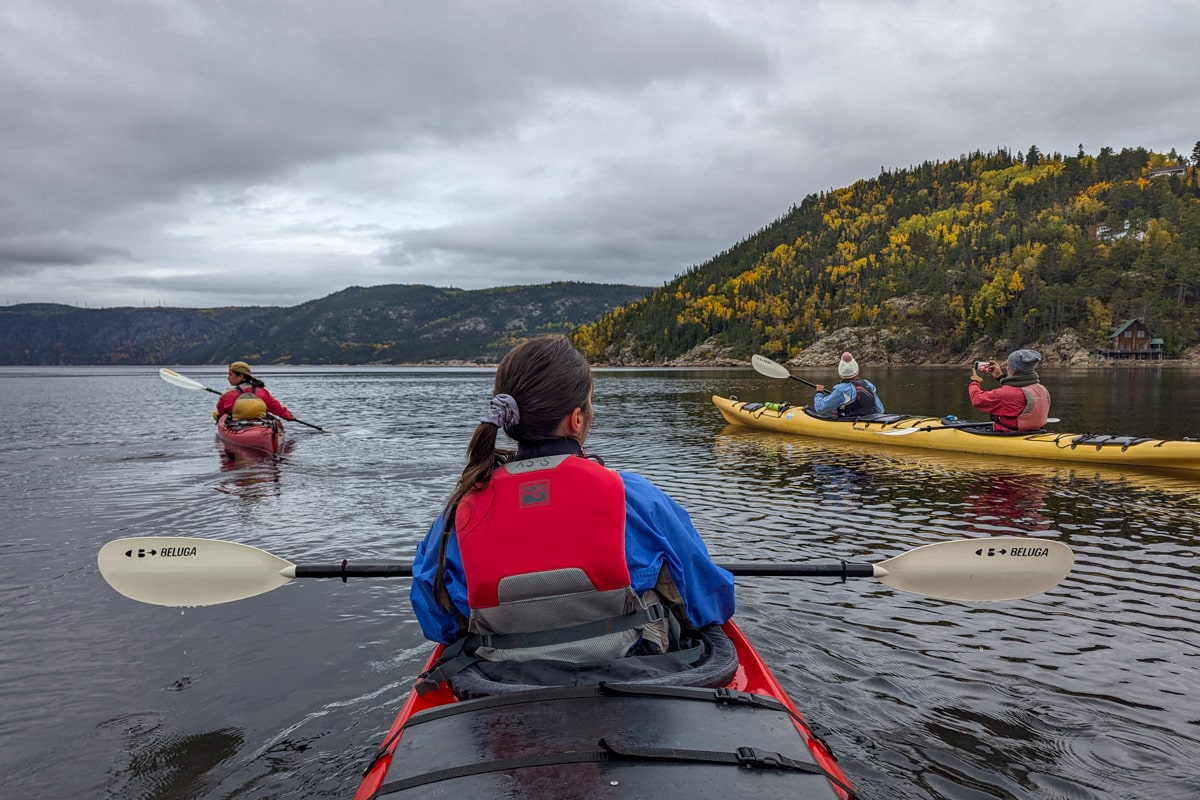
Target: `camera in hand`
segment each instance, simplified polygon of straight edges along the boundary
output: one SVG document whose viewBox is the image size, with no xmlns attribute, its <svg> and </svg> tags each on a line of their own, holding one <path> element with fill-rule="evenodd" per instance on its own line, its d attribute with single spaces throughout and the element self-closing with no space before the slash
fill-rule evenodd
<svg viewBox="0 0 1200 800">
<path fill-rule="evenodd" d="M 990 372 L 990 362 L 985 361 L 981 361 L 976 363 L 975 367 L 977 371 L 981 373 L 985 373 Z"/>
</svg>

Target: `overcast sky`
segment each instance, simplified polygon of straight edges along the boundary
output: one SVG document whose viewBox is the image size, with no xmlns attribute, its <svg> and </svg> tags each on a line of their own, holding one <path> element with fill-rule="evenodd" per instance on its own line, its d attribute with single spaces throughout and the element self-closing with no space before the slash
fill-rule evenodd
<svg viewBox="0 0 1200 800">
<path fill-rule="evenodd" d="M 567 280 L 660 285 L 774 220 L 806 196 L 893 169 L 1000 147 L 1070 153 L 1137 146 L 1189 155 L 1200 136 L 1200 3 L 1195 0 L 996 2 L 849 0 L 631 0 L 473 0 L 5 0 L 0 6 L 0 301 L 142 306 L 292 305 L 350 287 L 404 282 L 470 288 Z"/>
</svg>

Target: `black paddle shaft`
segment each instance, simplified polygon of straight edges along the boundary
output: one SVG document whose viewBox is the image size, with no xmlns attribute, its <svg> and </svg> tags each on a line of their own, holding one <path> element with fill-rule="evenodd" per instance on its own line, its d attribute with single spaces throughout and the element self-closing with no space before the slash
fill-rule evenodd
<svg viewBox="0 0 1200 800">
<path fill-rule="evenodd" d="M 842 562 L 819 564 L 791 564 L 742 562 L 718 564 L 735 576 L 748 577 L 830 577 L 843 579 L 874 576 L 874 565 L 867 563 Z M 296 565 L 295 578 L 339 578 L 344 579 L 366 577 L 412 577 L 411 566 L 403 564 L 365 564 L 355 565 L 344 561 L 340 564 L 320 565 Z"/>
<path fill-rule="evenodd" d="M 380 577 L 412 577 L 412 571 L 411 566 L 406 564 L 369 564 L 353 565 L 343 560 L 340 564 L 324 565 L 296 565 L 295 570 L 295 578 L 341 578 L 344 582 L 347 578 Z"/>
<path fill-rule="evenodd" d="M 829 577 L 845 579 L 849 577 L 875 577 L 874 564 L 842 562 L 815 564 L 759 563 L 741 562 L 718 564 L 723 568 L 738 577 Z"/>
</svg>

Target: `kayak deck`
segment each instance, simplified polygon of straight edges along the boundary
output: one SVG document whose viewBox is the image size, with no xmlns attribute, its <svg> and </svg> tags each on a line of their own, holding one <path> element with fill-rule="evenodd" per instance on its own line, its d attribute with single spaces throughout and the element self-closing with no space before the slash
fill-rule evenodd
<svg viewBox="0 0 1200 800">
<path fill-rule="evenodd" d="M 405 798 L 462 797 L 685 797 L 832 798 L 836 796 L 780 703 L 711 689 L 647 687 L 620 684 L 603 687 L 563 687 L 456 703 L 412 716 L 394 756 L 392 770 L 376 796 Z"/>
<path fill-rule="evenodd" d="M 809 728 L 736 626 L 728 622 L 725 627 L 741 658 L 738 673 L 729 686 L 715 689 L 614 684 L 548 688 L 457 702 L 445 687 L 422 698 L 410 695 L 355 799 L 461 797 L 514 798 L 537 797 L 572 798 L 652 797 L 657 798 L 846 798 L 849 784 L 822 740 L 811 736 Z"/>
<path fill-rule="evenodd" d="M 835 420 L 815 416 L 803 406 L 769 406 L 713 395 L 712 401 L 727 422 L 748 427 L 816 437 L 983 455 L 1104 464 L 1115 466 L 1157 467 L 1184 470 L 1200 470 L 1200 440 L 1163 440 L 1133 436 L 1065 433 L 1045 431 L 1001 433 L 991 431 L 987 422 L 974 423 L 961 421 L 947 423 L 940 418 L 891 414 L 872 418 Z"/>
</svg>

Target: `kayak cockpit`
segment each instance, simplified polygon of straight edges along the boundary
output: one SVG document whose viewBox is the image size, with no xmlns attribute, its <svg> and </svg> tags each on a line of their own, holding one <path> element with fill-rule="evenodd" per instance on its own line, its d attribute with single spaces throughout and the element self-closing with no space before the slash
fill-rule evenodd
<svg viewBox="0 0 1200 800">
<path fill-rule="evenodd" d="M 653 655 L 635 655 L 592 664 L 576 664 L 553 660 L 497 661 L 478 660 L 450 677 L 449 682 L 456 697 L 464 699 L 531 691 L 554 686 L 596 685 L 602 682 L 633 682 L 649 686 L 718 687 L 727 685 L 737 671 L 738 661 L 736 649 L 719 625 L 710 625 L 685 637 L 681 643 L 682 651 Z M 684 657 L 693 648 L 700 654 L 698 658 Z"/>
</svg>

